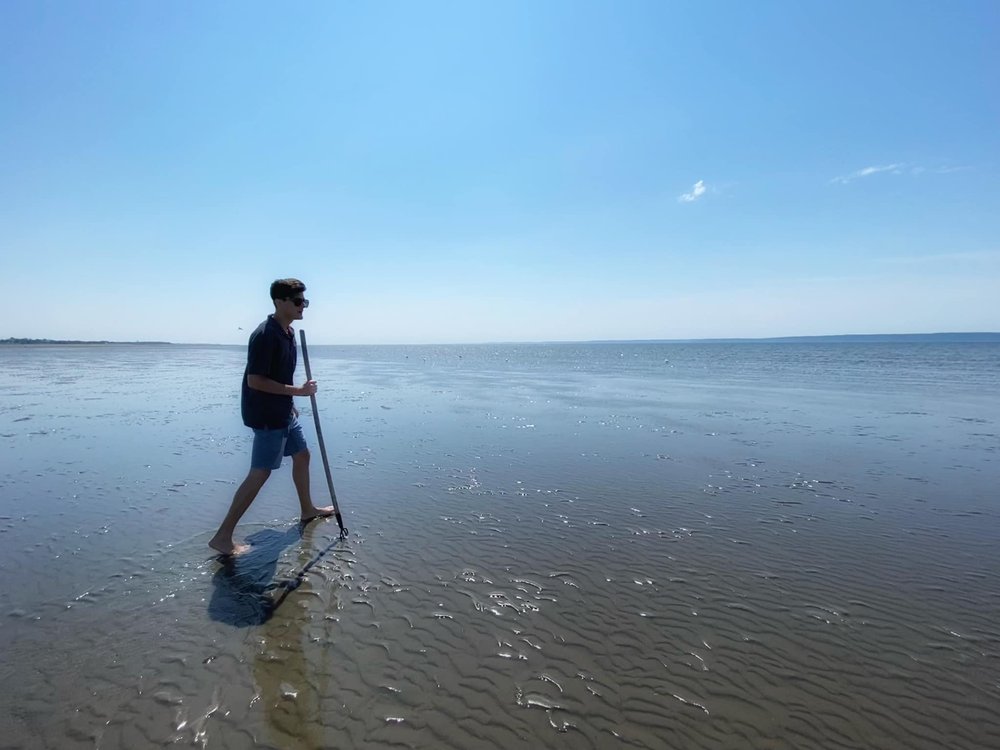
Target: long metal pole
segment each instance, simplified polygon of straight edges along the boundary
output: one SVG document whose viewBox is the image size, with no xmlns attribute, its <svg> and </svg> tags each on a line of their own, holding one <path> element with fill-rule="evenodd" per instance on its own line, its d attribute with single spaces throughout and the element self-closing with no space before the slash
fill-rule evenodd
<svg viewBox="0 0 1000 750">
<path fill-rule="evenodd" d="M 311 394 L 310 398 L 317 436 L 326 478 L 333 505 L 336 519 L 340 528 L 340 535 L 342 539 L 347 537 L 349 533 L 343 522 L 334 487 L 320 422 L 315 394 Z M 305 330 L 299 329 L 300 339 L 307 379 L 312 380 L 311 369 L 308 354 Z"/>
</svg>

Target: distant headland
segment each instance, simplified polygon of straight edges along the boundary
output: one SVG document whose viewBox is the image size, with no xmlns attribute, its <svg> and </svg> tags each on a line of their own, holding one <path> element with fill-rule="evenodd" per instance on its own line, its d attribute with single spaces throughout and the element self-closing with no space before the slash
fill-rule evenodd
<svg viewBox="0 0 1000 750">
<path fill-rule="evenodd" d="M 69 340 L 41 339 L 27 338 L 9 338 L 5 339 L 0 339 L 0 345 L 171 345 L 171 342 L 155 341 L 133 341 L 127 342 L 105 341 Z"/>
<path fill-rule="evenodd" d="M 876 334 L 856 334 L 759 338 L 726 338 L 647 340 L 642 343 L 764 343 L 918 343 L 1000 343 L 1000 332 L 949 332 L 944 333 Z"/>
<path fill-rule="evenodd" d="M 974 331 L 966 333 L 852 333 L 827 336 L 780 336 L 769 338 L 667 339 L 605 339 L 587 342 L 594 344 L 902 344 L 906 343 L 923 344 L 1000 344 L 1000 331 Z"/>
</svg>

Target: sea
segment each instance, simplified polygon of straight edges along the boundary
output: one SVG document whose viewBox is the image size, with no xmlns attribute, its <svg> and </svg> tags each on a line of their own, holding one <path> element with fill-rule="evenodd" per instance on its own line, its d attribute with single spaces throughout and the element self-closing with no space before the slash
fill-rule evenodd
<svg viewBox="0 0 1000 750">
<path fill-rule="evenodd" d="M 312 492 L 317 505 L 330 499 L 315 425 L 317 417 L 348 538 L 328 519 L 301 526 L 288 462 L 274 473 L 236 531 L 253 546 L 244 556 L 222 562 L 207 547 L 249 465 L 251 434 L 238 415 L 243 346 L 0 346 L 0 748 L 479 748 L 822 749 L 983 750 L 1000 746 L 1000 343 L 837 343 L 634 343 L 309 347 L 318 394 L 297 402 L 312 454 Z"/>
</svg>

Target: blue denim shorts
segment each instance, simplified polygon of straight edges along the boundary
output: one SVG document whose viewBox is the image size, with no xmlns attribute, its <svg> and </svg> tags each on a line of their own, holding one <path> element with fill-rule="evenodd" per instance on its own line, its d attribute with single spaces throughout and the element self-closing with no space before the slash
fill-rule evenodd
<svg viewBox="0 0 1000 750">
<path fill-rule="evenodd" d="M 302 428 L 297 419 L 293 417 L 286 428 L 278 429 L 253 429 L 254 435 L 251 463 L 251 468 L 256 469 L 274 470 L 280 468 L 283 456 L 293 456 L 307 448 Z"/>
</svg>

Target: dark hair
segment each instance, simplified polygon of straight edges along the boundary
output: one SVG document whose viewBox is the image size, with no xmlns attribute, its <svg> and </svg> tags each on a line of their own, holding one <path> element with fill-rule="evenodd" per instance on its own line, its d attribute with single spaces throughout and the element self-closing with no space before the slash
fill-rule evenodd
<svg viewBox="0 0 1000 750">
<path fill-rule="evenodd" d="M 279 299 L 286 299 L 302 293 L 306 290 L 305 284 L 300 280 L 293 278 L 277 279 L 270 285 L 270 295 L 272 300 Z"/>
</svg>

